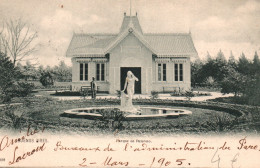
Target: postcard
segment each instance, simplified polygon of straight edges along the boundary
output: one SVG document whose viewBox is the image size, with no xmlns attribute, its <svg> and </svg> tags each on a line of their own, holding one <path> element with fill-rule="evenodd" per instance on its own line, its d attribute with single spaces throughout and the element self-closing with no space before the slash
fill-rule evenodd
<svg viewBox="0 0 260 168">
<path fill-rule="evenodd" d="M 41 1 L 37 0 L 0 0 L 0 167 L 131 167 L 152 168 L 193 167 L 238 168 L 259 167 L 260 141 L 260 58 L 260 0 L 237 0 L 217 1 L 195 0 L 54 0 Z"/>
</svg>

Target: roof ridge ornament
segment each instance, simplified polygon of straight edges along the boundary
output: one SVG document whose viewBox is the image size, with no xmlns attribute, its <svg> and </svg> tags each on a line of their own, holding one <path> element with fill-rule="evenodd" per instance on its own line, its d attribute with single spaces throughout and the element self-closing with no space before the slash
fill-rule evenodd
<svg viewBox="0 0 260 168">
<path fill-rule="evenodd" d="M 133 28 L 134 26 L 133 22 L 132 21 L 132 17 L 130 17 L 130 21 L 128 25 L 129 28 Z"/>
</svg>

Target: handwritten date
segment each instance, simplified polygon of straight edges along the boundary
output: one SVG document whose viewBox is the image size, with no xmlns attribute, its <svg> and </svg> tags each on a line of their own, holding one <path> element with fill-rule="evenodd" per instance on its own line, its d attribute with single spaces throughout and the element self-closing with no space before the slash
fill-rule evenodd
<svg viewBox="0 0 260 168">
<path fill-rule="evenodd" d="M 186 159 L 177 159 L 173 161 L 171 161 L 165 158 L 159 158 L 153 157 L 152 161 L 151 162 L 147 164 L 148 163 L 140 163 L 137 165 L 131 165 L 131 166 L 140 166 L 138 167 L 145 166 L 145 167 L 149 166 L 150 168 L 155 167 L 171 167 L 175 165 L 176 166 L 185 166 L 184 164 L 185 164 L 186 161 L 186 165 L 190 165 L 192 164 L 188 163 L 187 164 Z M 130 166 L 130 164 L 130 162 L 128 161 L 122 161 L 116 160 L 112 157 L 108 156 L 101 164 L 101 166 L 112 167 L 125 167 Z M 78 165 L 81 167 L 91 167 L 92 165 L 94 166 L 98 164 L 97 162 L 89 162 L 88 163 L 87 158 L 83 158 L 81 163 Z"/>
</svg>

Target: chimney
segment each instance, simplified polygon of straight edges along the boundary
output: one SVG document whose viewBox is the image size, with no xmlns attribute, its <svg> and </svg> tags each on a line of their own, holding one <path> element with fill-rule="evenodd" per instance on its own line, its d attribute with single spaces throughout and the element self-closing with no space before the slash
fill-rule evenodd
<svg viewBox="0 0 260 168">
<path fill-rule="evenodd" d="M 136 15 L 137 17 L 137 13 L 136 11 Z"/>
<path fill-rule="evenodd" d="M 126 16 L 126 12 L 124 12 L 124 16 Z"/>
</svg>

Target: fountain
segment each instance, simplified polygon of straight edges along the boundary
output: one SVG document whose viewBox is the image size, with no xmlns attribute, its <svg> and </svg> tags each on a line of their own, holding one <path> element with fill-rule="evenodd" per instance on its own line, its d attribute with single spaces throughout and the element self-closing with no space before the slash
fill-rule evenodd
<svg viewBox="0 0 260 168">
<path fill-rule="evenodd" d="M 133 106 L 132 101 L 132 100 L 134 93 L 135 82 L 139 80 L 137 79 L 131 71 L 127 71 L 127 76 L 125 82 L 124 88 L 121 92 L 121 102 L 119 107 L 94 107 L 82 108 L 67 110 L 65 112 L 62 116 L 77 118 L 95 119 L 102 118 L 101 111 L 107 109 L 116 110 L 114 109 L 119 110 L 118 109 L 126 114 L 126 120 L 150 119 L 157 118 L 174 118 L 185 115 L 189 115 L 193 113 L 192 112 L 184 109 L 176 109 L 165 107 L 147 107 L 143 106 L 141 107 L 137 106 Z M 125 90 L 127 90 L 127 94 L 124 93 Z"/>
<path fill-rule="evenodd" d="M 138 83 L 138 78 L 134 76 L 134 75 L 130 70 L 129 72 L 128 70 L 126 79 L 125 81 L 124 88 L 121 92 L 121 103 L 120 110 L 124 112 L 136 113 L 140 112 L 140 108 L 138 106 L 137 108 L 133 106 L 132 101 L 132 100 L 134 93 L 135 84 L 136 80 Z M 127 95 L 123 92 L 127 89 Z"/>
</svg>

